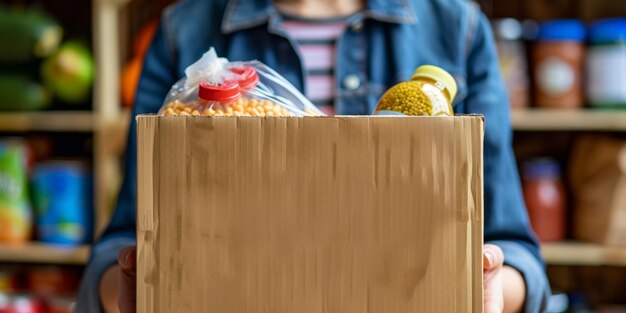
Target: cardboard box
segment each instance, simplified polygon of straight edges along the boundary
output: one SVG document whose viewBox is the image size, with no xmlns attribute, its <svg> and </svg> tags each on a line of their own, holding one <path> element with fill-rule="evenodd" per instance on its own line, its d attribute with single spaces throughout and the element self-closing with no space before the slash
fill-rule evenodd
<svg viewBox="0 0 626 313">
<path fill-rule="evenodd" d="M 278 118 L 171 117 L 141 116 L 137 118 L 138 140 L 138 258 L 137 289 L 138 312 L 294 313 L 483 312 L 482 288 L 483 136 L 483 118 L 478 116 L 442 117 L 344 117 Z"/>
</svg>

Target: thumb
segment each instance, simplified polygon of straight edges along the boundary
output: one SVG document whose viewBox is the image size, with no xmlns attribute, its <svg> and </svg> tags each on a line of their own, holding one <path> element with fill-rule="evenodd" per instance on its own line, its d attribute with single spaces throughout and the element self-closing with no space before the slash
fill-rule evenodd
<svg viewBox="0 0 626 313">
<path fill-rule="evenodd" d="M 118 255 L 118 263 L 122 271 L 129 273 L 134 273 L 136 269 L 136 246 L 128 246 L 121 249 Z"/>
<path fill-rule="evenodd" d="M 492 270 L 497 269 L 503 266 L 504 260 L 504 256 L 501 248 L 495 245 L 491 244 L 485 244 L 483 248 L 483 266 L 484 270 Z"/>
<path fill-rule="evenodd" d="M 121 313 L 132 313 L 136 312 L 136 246 L 130 246 L 122 249 L 118 255 L 118 262 L 120 270 L 119 291 L 119 308 Z"/>
</svg>

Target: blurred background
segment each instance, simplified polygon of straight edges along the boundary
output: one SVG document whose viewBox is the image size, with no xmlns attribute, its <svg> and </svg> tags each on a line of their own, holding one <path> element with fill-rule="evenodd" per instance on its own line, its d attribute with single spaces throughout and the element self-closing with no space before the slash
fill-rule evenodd
<svg viewBox="0 0 626 313">
<path fill-rule="evenodd" d="M 39 0 L 23 1 L 0 0 L 0 185 L 0 313 L 71 312 L 81 274 L 88 257 L 89 245 L 102 232 L 110 217 L 122 177 L 120 170 L 131 106 L 143 59 L 162 10 L 174 0 Z M 514 144 L 525 198 L 533 227 L 540 238 L 549 276 L 555 293 L 550 302 L 549 312 L 626 312 L 626 0 L 484 0 L 477 2 L 492 21 L 499 51 L 501 70 L 511 98 Z"/>
</svg>

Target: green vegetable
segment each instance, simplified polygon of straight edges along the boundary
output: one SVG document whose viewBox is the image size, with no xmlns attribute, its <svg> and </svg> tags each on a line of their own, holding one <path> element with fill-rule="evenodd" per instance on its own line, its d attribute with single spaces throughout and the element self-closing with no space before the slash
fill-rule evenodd
<svg viewBox="0 0 626 313">
<path fill-rule="evenodd" d="M 88 101 L 93 81 L 95 68 L 93 58 L 89 50 L 86 45 L 75 41 L 71 41 L 63 44 L 50 58 L 46 59 L 42 65 L 41 73 L 45 86 L 57 97 L 64 102 L 76 104 Z"/>
<path fill-rule="evenodd" d="M 0 44 L 0 62 L 27 62 L 39 57 L 47 57 L 57 49 L 62 38 L 63 30 L 56 21 L 42 12 L 33 10 L 16 9 L 10 10 L 0 8 L 0 37 L 2 41 Z"/>
<path fill-rule="evenodd" d="M 0 111 L 32 111 L 44 109 L 50 104 L 51 100 L 50 94 L 42 85 L 20 76 L 5 76 L 0 75 Z"/>
</svg>

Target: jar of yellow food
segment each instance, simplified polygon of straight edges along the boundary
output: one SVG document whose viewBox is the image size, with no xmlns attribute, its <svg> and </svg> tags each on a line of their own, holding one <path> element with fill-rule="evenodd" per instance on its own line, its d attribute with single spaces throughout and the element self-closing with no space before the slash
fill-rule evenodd
<svg viewBox="0 0 626 313">
<path fill-rule="evenodd" d="M 418 68 L 409 81 L 399 83 L 391 88 L 381 97 L 373 115 L 398 115 L 421 116 L 453 116 L 452 102 L 457 92 L 457 86 L 453 77 L 446 71 L 438 67 L 430 65 L 425 65 Z"/>
</svg>

